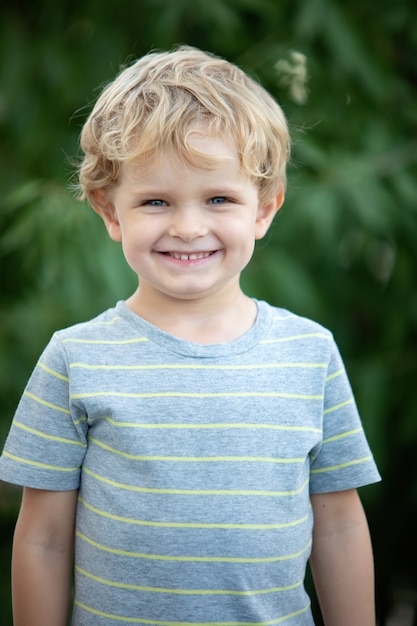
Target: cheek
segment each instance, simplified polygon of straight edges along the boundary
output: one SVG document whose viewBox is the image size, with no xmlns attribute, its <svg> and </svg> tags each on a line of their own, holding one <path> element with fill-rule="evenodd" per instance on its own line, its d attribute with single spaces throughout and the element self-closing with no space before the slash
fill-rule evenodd
<svg viewBox="0 0 417 626">
<path fill-rule="evenodd" d="M 140 255 L 150 253 L 161 236 L 161 231 L 155 223 L 144 220 L 136 220 L 123 224 L 121 231 L 121 237 L 122 247 L 127 260 L 131 259 L 132 261 Z"/>
<path fill-rule="evenodd" d="M 245 263 L 249 261 L 254 252 L 256 235 L 255 224 L 252 220 L 245 223 L 239 222 L 230 224 L 222 230 L 228 238 L 229 248 L 235 251 L 239 255 Z"/>
<path fill-rule="evenodd" d="M 253 251 L 255 243 L 256 228 L 255 221 L 249 218 L 244 220 L 240 219 L 225 220 L 217 229 L 217 235 L 226 247 L 239 253 L 247 255 L 249 251 Z"/>
</svg>

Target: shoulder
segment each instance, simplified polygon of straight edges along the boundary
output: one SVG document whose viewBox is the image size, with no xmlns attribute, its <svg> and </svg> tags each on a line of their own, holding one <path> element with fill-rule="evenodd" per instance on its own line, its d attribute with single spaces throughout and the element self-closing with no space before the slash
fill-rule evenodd
<svg viewBox="0 0 417 626">
<path fill-rule="evenodd" d="M 263 301 L 257 303 L 261 314 L 269 316 L 270 322 L 270 327 L 269 334 L 273 336 L 277 339 L 314 339 L 326 341 L 332 343 L 334 340 L 332 332 L 321 324 L 315 321 L 292 312 L 286 309 L 280 308 Z"/>
<path fill-rule="evenodd" d="M 126 328 L 121 311 L 120 302 L 116 306 L 106 310 L 89 320 L 72 325 L 58 330 L 54 333 L 54 337 L 64 343 L 72 341 L 86 341 L 95 339 L 116 337 L 126 333 Z"/>
<path fill-rule="evenodd" d="M 331 331 L 319 323 L 285 309 L 273 306 L 264 302 L 258 303 L 260 314 L 268 318 L 267 331 L 260 343 L 265 352 L 272 358 L 281 358 L 285 360 L 303 363 L 307 362 L 328 364 L 338 350 Z"/>
<path fill-rule="evenodd" d="M 120 345 L 121 352 L 125 348 L 125 344 L 142 340 L 135 331 L 124 318 L 122 306 L 118 303 L 115 307 L 110 308 L 91 319 L 56 331 L 51 338 L 40 358 L 40 362 L 47 363 L 49 367 L 61 371 L 59 364 L 63 364 L 63 368 L 73 361 L 82 360 L 86 355 L 111 350 Z"/>
</svg>

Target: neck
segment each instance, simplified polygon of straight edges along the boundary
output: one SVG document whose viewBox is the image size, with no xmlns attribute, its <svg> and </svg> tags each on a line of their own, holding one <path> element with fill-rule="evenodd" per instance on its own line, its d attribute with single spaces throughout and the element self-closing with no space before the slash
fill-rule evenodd
<svg viewBox="0 0 417 626">
<path fill-rule="evenodd" d="M 172 335 L 192 342 L 206 345 L 218 343 L 225 343 L 235 340 L 249 330 L 255 322 L 257 312 L 256 303 L 242 292 L 227 294 L 225 298 L 218 296 L 212 299 L 190 300 L 159 298 L 157 294 L 144 294 L 140 288 L 126 302 L 128 307 L 147 321 L 164 331 Z"/>
</svg>

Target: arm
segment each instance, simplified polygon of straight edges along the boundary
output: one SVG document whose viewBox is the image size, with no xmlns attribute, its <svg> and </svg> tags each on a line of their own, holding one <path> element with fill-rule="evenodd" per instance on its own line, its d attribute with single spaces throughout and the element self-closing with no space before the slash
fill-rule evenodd
<svg viewBox="0 0 417 626">
<path fill-rule="evenodd" d="M 12 579 L 13 613 L 15 626 L 66 626 L 68 622 L 73 558 L 77 490 L 65 492 L 48 491 L 25 488 L 14 537 L 12 560 Z"/>
<path fill-rule="evenodd" d="M 374 583 L 373 556 L 367 521 L 357 491 L 353 490 L 313 495 L 311 499 L 314 514 L 313 545 L 310 563 L 316 590 L 324 620 L 325 626 L 375 626 Z"/>
</svg>

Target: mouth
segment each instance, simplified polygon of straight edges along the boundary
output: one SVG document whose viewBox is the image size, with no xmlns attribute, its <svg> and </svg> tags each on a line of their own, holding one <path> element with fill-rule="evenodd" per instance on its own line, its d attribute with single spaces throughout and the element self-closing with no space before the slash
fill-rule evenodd
<svg viewBox="0 0 417 626">
<path fill-rule="evenodd" d="M 178 260 L 185 261 L 191 261 L 203 259 L 207 258 L 215 253 L 215 251 L 210 251 L 208 252 L 196 252 L 190 253 L 168 252 L 163 252 L 164 255 Z"/>
</svg>

